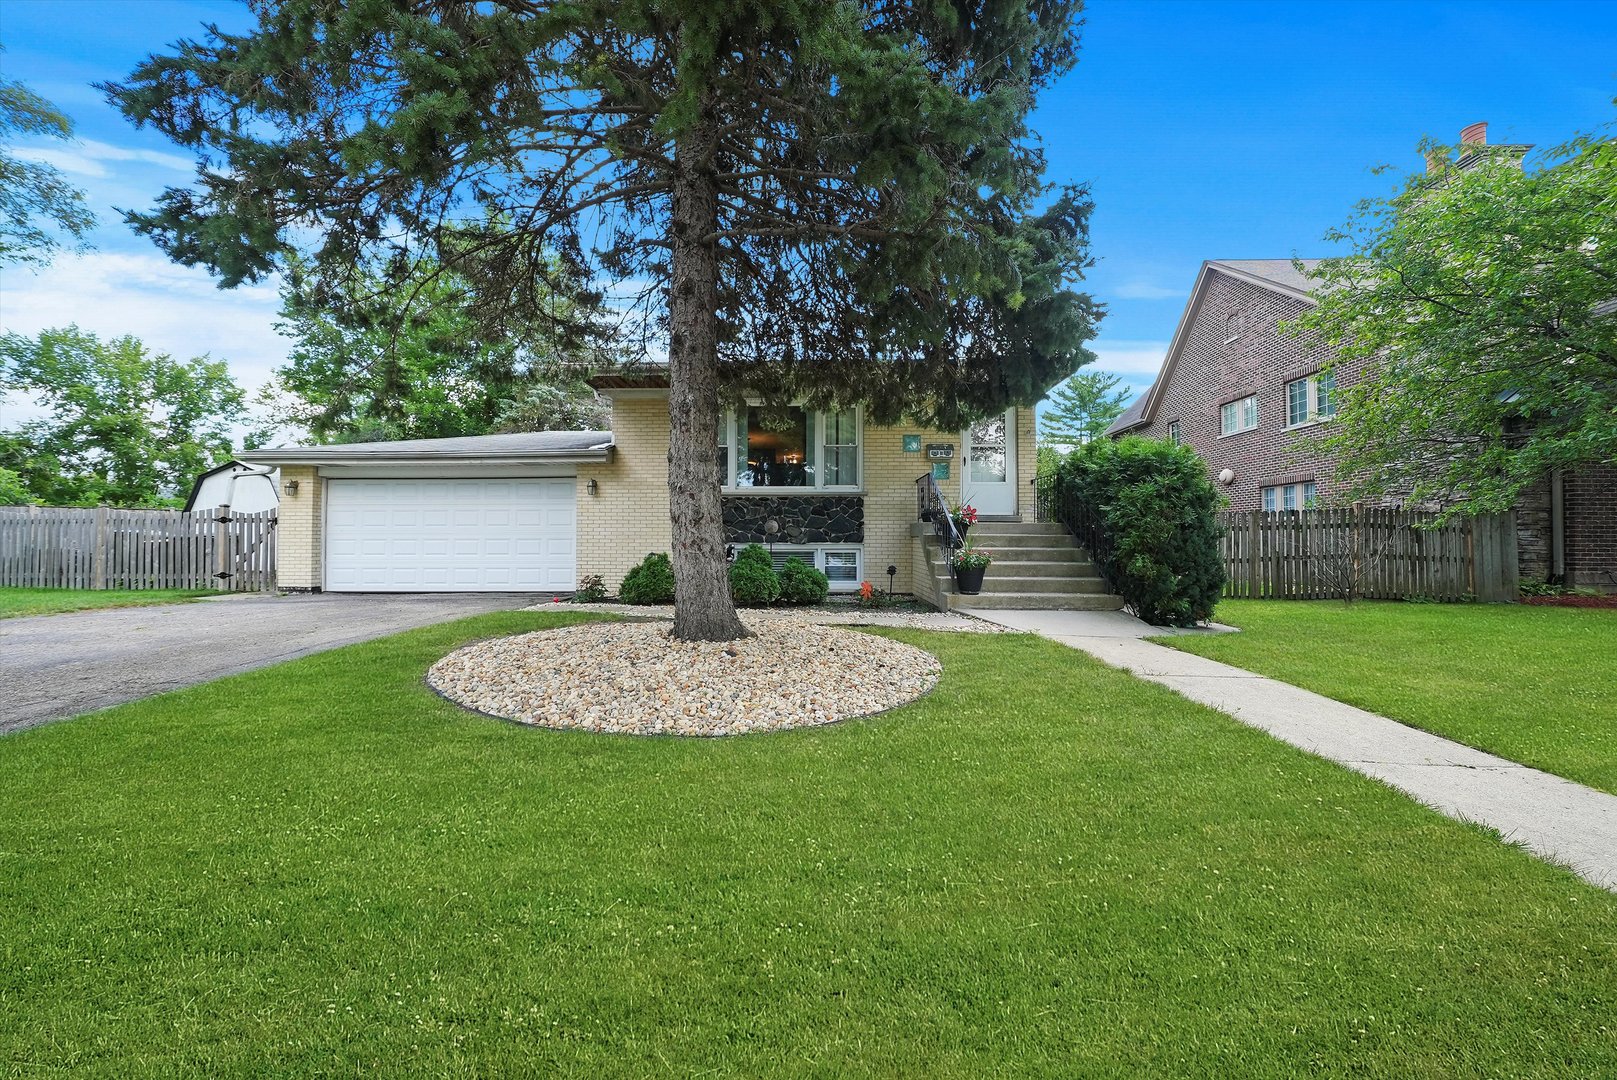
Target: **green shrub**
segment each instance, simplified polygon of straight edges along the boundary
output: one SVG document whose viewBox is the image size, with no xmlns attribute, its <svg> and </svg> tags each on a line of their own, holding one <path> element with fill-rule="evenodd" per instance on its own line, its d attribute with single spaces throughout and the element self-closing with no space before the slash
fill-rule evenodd
<svg viewBox="0 0 1617 1080">
<path fill-rule="evenodd" d="M 739 552 L 729 572 L 729 577 L 733 599 L 740 606 L 764 606 L 774 602 L 781 594 L 781 577 L 774 571 L 769 553 L 761 544 L 750 544 Z"/>
<path fill-rule="evenodd" d="M 1187 626 L 1210 618 L 1225 581 L 1219 545 L 1221 530 L 1214 518 L 1222 499 L 1207 477 L 1205 463 L 1187 446 L 1133 436 L 1117 441 L 1102 438 L 1068 454 L 1056 469 L 1056 494 L 1059 501 L 1075 501 L 1095 510 L 1110 538 L 1113 550 L 1092 552 L 1107 580 L 1139 618 L 1154 625 Z"/>
<path fill-rule="evenodd" d="M 597 574 L 582 576 L 578 587 L 571 600 L 577 603 L 597 603 L 605 600 L 608 595 L 602 576 Z"/>
<path fill-rule="evenodd" d="M 651 553 L 626 575 L 619 588 L 619 597 L 624 603 L 640 605 L 672 603 L 674 596 L 674 573 L 669 557 L 662 553 Z"/>
<path fill-rule="evenodd" d="M 825 601 L 829 591 L 829 581 L 827 575 L 798 558 L 794 557 L 788 560 L 779 574 L 780 584 L 780 599 L 787 604 L 815 604 Z"/>
</svg>

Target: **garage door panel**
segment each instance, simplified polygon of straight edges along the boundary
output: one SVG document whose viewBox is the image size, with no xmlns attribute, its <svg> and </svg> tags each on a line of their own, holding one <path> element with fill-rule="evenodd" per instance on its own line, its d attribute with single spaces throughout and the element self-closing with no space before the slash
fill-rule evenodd
<svg viewBox="0 0 1617 1080">
<path fill-rule="evenodd" d="M 326 588 L 335 591 L 430 591 L 571 590 L 576 564 L 574 480 L 383 480 L 334 479 L 328 482 Z"/>
</svg>

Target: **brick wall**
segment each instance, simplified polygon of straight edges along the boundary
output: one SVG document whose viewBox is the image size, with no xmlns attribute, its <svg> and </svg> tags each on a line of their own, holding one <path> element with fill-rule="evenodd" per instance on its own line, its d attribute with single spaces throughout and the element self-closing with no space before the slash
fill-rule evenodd
<svg viewBox="0 0 1617 1080">
<path fill-rule="evenodd" d="M 323 482 L 314 466 L 281 466 L 282 493 L 278 509 L 277 538 L 277 588 L 296 591 L 319 590 L 323 585 Z M 286 493 L 285 488 L 292 481 L 299 483 L 296 495 Z"/>
<path fill-rule="evenodd" d="M 1305 301 L 1214 270 L 1210 272 L 1205 297 L 1189 329 L 1186 343 L 1151 421 L 1138 433 L 1165 439 L 1170 423 L 1179 423 L 1183 441 L 1193 446 L 1206 462 L 1212 479 L 1227 467 L 1236 475 L 1231 486 L 1218 485 L 1236 511 L 1260 509 L 1262 487 L 1314 481 L 1322 504 L 1340 497 L 1349 485 L 1334 475 L 1333 461 L 1318 445 L 1326 426 L 1318 424 L 1287 431 L 1286 384 L 1317 372 L 1331 353 L 1315 342 L 1283 335 L 1278 324 L 1301 315 L 1309 306 Z M 1220 435 L 1220 406 L 1249 394 L 1257 395 L 1259 423 L 1255 429 L 1226 436 Z M 1356 371 L 1337 372 L 1338 386 L 1351 385 Z"/>
<path fill-rule="evenodd" d="M 1614 590 L 1617 586 L 1617 510 L 1617 466 L 1601 466 L 1566 474 L 1564 482 L 1565 516 L 1565 541 L 1568 584 Z"/>
</svg>

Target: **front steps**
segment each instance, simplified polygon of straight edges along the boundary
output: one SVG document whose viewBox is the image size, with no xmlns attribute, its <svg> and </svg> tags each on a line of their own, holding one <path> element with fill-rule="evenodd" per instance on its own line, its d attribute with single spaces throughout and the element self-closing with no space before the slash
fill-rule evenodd
<svg viewBox="0 0 1617 1080">
<path fill-rule="evenodd" d="M 986 574 L 980 596 L 957 595 L 940 553 L 929 550 L 939 592 L 948 610 L 1120 610 L 1123 605 L 1122 599 L 1108 592 L 1093 563 L 1061 525 L 1053 523 L 1004 522 L 980 522 L 969 530 L 971 545 L 990 551 L 995 557 Z"/>
</svg>

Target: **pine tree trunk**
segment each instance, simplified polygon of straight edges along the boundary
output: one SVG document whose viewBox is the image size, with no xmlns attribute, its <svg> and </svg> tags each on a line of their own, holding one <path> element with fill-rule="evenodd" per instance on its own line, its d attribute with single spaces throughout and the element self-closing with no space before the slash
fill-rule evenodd
<svg viewBox="0 0 1617 1080">
<path fill-rule="evenodd" d="M 672 560 L 675 577 L 674 637 L 683 640 L 728 641 L 749 635 L 737 616 L 729 587 L 717 462 L 719 410 L 717 369 L 718 277 L 717 242 L 711 238 L 717 227 L 717 186 L 712 174 L 712 150 L 717 137 L 711 120 L 702 122 L 681 137 L 676 148 L 671 210 L 670 367 L 668 479 L 672 530 Z"/>
</svg>

